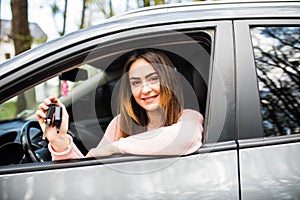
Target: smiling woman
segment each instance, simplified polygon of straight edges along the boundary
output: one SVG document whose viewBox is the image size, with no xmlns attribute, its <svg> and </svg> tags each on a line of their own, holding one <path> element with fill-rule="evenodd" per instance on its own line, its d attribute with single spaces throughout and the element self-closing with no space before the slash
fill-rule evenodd
<svg viewBox="0 0 300 200">
<path fill-rule="evenodd" d="M 142 155 L 184 155 L 192 153 L 202 146 L 203 119 L 202 115 L 196 111 L 187 109 L 183 109 L 183 96 L 179 78 L 175 72 L 173 65 L 169 58 L 163 53 L 157 50 L 149 49 L 143 49 L 130 52 L 124 67 L 124 72 L 121 81 L 119 100 L 119 115 L 116 116 L 109 125 L 104 136 L 96 148 L 90 150 L 86 157 L 106 156 L 117 153 L 122 153 Z M 39 122 L 49 141 L 49 149 L 52 154 L 52 159 L 57 160 L 83 157 L 83 155 L 73 142 L 71 137 L 66 134 L 68 130 L 68 114 L 64 105 L 54 97 L 48 97 L 40 106 L 40 110 L 36 111 Z M 62 124 L 58 134 L 55 126 L 46 128 L 45 120 L 49 107 L 52 101 L 63 108 L 63 115 Z"/>
<path fill-rule="evenodd" d="M 125 137 L 151 129 L 163 126 L 169 126 L 177 122 L 183 108 L 183 101 L 182 86 L 179 77 L 175 72 L 174 65 L 164 53 L 147 49 L 149 50 L 139 50 L 135 51 L 130 54 L 125 66 L 120 89 L 120 112 L 122 113 L 121 118 L 122 136 Z M 127 87 L 129 83 L 131 87 Z M 135 126 L 136 123 L 139 126 Z M 132 118 L 134 122 L 131 121 Z"/>
</svg>

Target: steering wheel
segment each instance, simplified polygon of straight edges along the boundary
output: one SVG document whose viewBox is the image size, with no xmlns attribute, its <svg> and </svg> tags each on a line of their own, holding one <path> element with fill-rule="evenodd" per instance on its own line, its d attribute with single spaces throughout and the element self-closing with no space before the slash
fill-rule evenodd
<svg viewBox="0 0 300 200">
<path fill-rule="evenodd" d="M 48 143 L 48 141 L 47 140 L 43 140 L 42 137 L 43 133 L 38 122 L 39 121 L 28 121 L 22 126 L 20 137 L 22 146 L 26 157 L 29 161 L 34 162 L 41 162 L 50 161 L 51 159 L 51 155 L 47 147 Z"/>
</svg>

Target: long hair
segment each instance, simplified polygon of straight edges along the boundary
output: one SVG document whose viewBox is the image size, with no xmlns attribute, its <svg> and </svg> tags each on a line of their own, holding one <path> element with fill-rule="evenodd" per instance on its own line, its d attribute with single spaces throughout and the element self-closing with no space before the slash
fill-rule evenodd
<svg viewBox="0 0 300 200">
<path fill-rule="evenodd" d="M 145 109 L 142 108 L 135 100 L 132 94 L 130 85 L 128 72 L 129 72 L 132 63 L 138 59 L 143 59 L 152 65 L 154 69 L 157 73 L 159 78 L 160 84 L 160 108 L 163 114 L 165 120 L 163 126 L 169 126 L 177 122 L 182 112 L 183 106 L 183 98 L 181 82 L 179 77 L 175 70 L 174 66 L 169 58 L 162 52 L 158 50 L 150 49 L 139 49 L 141 50 L 136 50 L 129 53 L 127 60 L 124 66 L 123 76 L 122 76 L 119 95 L 119 102 L 118 107 L 120 114 L 120 126 L 122 137 L 126 137 L 130 135 L 137 134 L 146 131 L 149 120 Z"/>
</svg>

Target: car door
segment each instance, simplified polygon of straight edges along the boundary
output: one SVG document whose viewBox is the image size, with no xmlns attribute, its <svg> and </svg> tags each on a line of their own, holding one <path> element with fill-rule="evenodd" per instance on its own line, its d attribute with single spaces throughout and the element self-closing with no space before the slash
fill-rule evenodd
<svg viewBox="0 0 300 200">
<path fill-rule="evenodd" d="M 51 73 L 50 77 L 72 68 L 80 63 L 91 63 L 98 66 L 111 61 L 104 58 L 109 55 L 117 55 L 132 49 L 149 47 L 162 49 L 172 52 L 181 56 L 191 63 L 204 79 L 207 86 L 207 95 L 204 99 L 205 101 L 204 110 L 198 106 L 205 118 L 203 141 L 204 145 L 196 152 L 187 156 L 148 156 L 118 155 L 105 158 L 101 158 L 26 164 L 2 167 L 0 177 L 1 199 L 40 199 L 46 197 L 50 199 L 144 199 L 239 199 L 238 161 L 237 146 L 235 140 L 235 119 L 234 60 L 232 22 L 228 21 L 211 21 L 209 22 L 199 22 L 181 23 L 139 28 L 107 34 L 102 37 L 89 39 L 82 43 L 73 44 L 50 59 L 49 57 L 43 58 L 36 63 L 28 63 L 28 65 L 38 65 L 44 67 L 38 80 L 40 82 L 46 78 L 45 72 Z M 208 62 L 200 59 L 202 50 L 190 49 L 190 38 L 197 38 L 199 33 L 211 36 L 212 42 L 209 49 L 210 53 Z M 202 93 L 200 82 L 193 82 L 194 93 Z M 187 42 L 189 48 L 182 48 L 173 44 L 177 42 L 180 46 L 182 42 Z M 187 73 L 189 69 L 176 66 L 181 74 Z M 36 72 L 25 80 L 31 80 L 40 74 Z M 203 69 L 202 62 L 208 63 L 208 68 Z M 187 103 L 191 101 L 193 96 L 189 96 Z M 73 112 L 73 119 L 77 118 Z M 14 79 L 19 79 L 17 74 Z M 33 68 L 28 67 L 29 72 Z M 93 44 L 92 49 L 88 46 Z M 187 54 L 192 52 L 192 56 Z M 79 112 L 77 117 L 81 117 Z"/>
<path fill-rule="evenodd" d="M 300 195 L 299 189 L 300 185 L 300 163 L 298 158 L 298 154 L 300 150 L 299 117 L 300 90 L 299 89 L 299 60 L 300 50 L 299 52 L 300 23 L 299 19 L 289 20 L 247 20 L 235 21 L 234 25 L 235 29 L 237 70 L 237 115 L 239 142 L 240 175 L 241 179 L 241 199 L 298 199 Z"/>
</svg>

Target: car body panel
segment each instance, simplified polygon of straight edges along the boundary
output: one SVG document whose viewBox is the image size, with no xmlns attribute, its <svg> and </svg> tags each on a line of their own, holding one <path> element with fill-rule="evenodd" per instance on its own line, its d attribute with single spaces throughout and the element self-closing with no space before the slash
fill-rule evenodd
<svg viewBox="0 0 300 200">
<path fill-rule="evenodd" d="M 238 199 L 237 168 L 237 150 L 230 150 L 222 152 L 216 152 L 208 154 L 196 154 L 186 157 L 165 158 L 150 160 L 145 160 L 98 165 L 52 170 L 46 170 L 38 172 L 31 172 L 0 176 L 1 199 L 21 199 L 24 197 L 31 199 L 51 198 L 56 199 L 95 199 L 158 199 L 162 198 L 181 199 L 197 199 L 202 197 L 208 199 Z M 225 167 L 224 163 L 227 163 Z"/>
<path fill-rule="evenodd" d="M 298 158 L 298 154 L 300 150 L 300 142 L 293 142 L 285 144 L 269 145 L 258 147 L 246 148 L 240 149 L 241 182 L 242 199 L 298 199 L 300 196 L 300 161 Z"/>
</svg>

